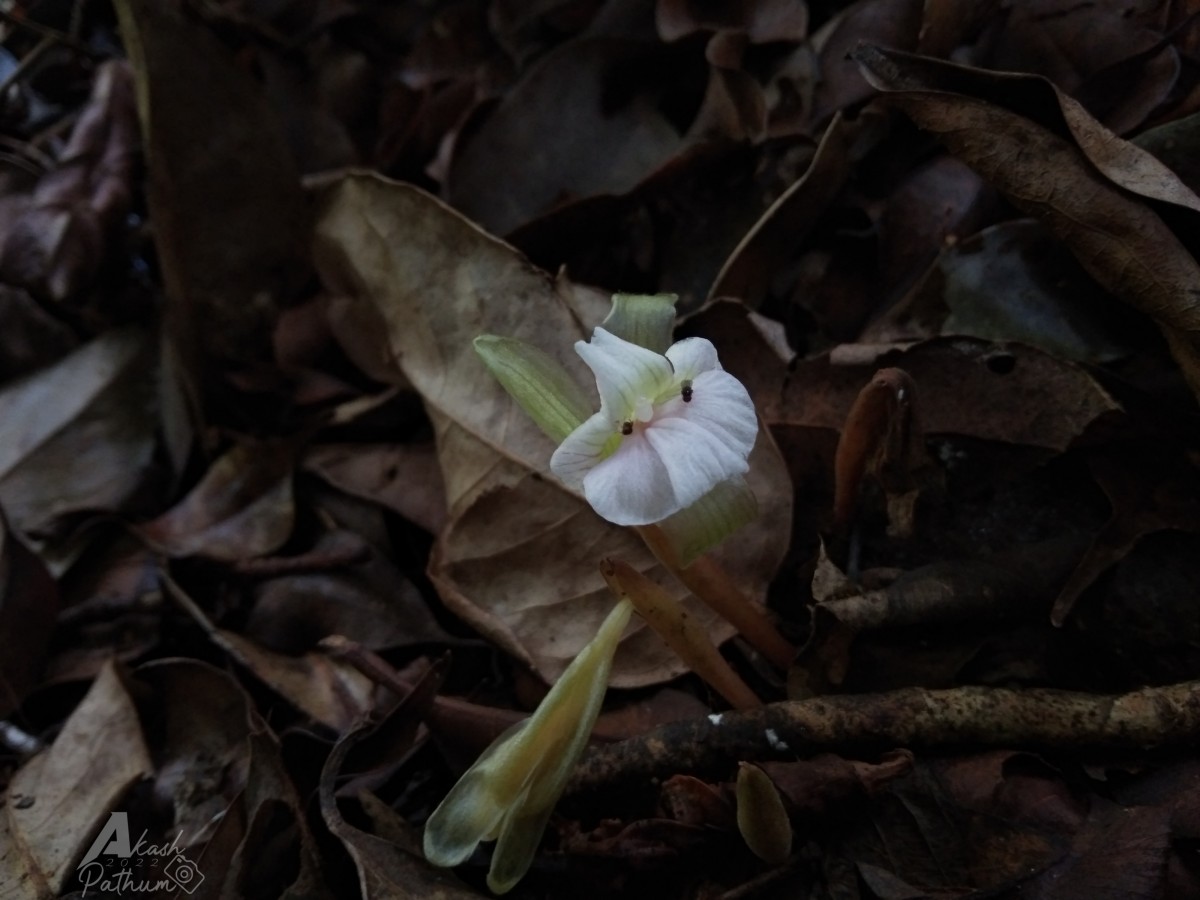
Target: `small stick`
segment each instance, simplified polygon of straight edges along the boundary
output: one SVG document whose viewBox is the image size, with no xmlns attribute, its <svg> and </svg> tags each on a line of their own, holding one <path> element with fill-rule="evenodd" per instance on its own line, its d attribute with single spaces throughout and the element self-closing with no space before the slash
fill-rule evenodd
<svg viewBox="0 0 1200 900">
<path fill-rule="evenodd" d="M 754 710 L 736 711 L 670 724 L 629 740 L 589 749 L 574 774 L 567 794 L 606 790 L 625 785 L 641 785 L 679 773 L 718 774 L 740 761 L 800 758 L 822 752 L 872 752 L 901 746 L 916 749 L 967 745 L 1142 750 L 1151 747 L 1195 742 L 1200 736 L 1200 680 L 1113 695 L 1101 695 L 1049 689 L 1018 690 L 972 686 L 943 690 L 908 688 L 886 693 L 824 696 L 807 700 L 778 702 Z"/>
</svg>

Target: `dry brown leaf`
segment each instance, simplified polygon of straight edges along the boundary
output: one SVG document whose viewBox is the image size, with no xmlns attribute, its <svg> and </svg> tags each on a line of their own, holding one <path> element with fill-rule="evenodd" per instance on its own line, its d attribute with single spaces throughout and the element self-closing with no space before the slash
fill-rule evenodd
<svg viewBox="0 0 1200 900">
<path fill-rule="evenodd" d="M 282 545 L 290 535 L 295 514 L 292 487 L 292 451 L 283 443 L 242 443 L 236 445 L 212 464 L 202 479 L 183 500 L 155 520 L 138 527 L 138 532 L 157 549 L 174 557 L 198 556 L 224 561 L 248 559 L 268 553 Z"/>
<path fill-rule="evenodd" d="M 154 452 L 156 423 L 146 374 L 149 352 L 147 336 L 137 331 L 119 330 L 105 333 L 53 365 L 9 384 L 0 393 L 0 420 L 6 423 L 0 438 L 0 500 L 12 528 L 25 533 L 46 533 L 63 515 L 85 511 L 108 512 L 122 510 L 147 477 Z"/>
<path fill-rule="evenodd" d="M 565 44 L 543 57 L 473 134 L 459 140 L 448 177 L 446 195 L 452 204 L 496 234 L 506 234 L 569 199 L 627 192 L 683 149 L 681 130 L 660 111 L 661 94 L 686 92 L 684 61 L 648 44 L 608 38 L 584 38 Z"/>
<path fill-rule="evenodd" d="M 1076 102 L 1049 87 L 1041 79 L 984 72 L 864 45 L 854 53 L 873 85 L 886 92 L 920 126 L 932 132 L 1022 210 L 1041 219 L 1102 286 L 1159 322 L 1195 394 L 1200 390 L 1200 265 L 1146 199 L 1200 211 L 1200 199 L 1152 155 L 1100 128 Z"/>
<path fill-rule="evenodd" d="M 78 707 L 72 713 L 48 750 L 30 760 L 14 774 L 6 790 L 4 809 L 9 846 L 3 846 L 4 835 L 0 835 L 0 857 L 13 863 L 0 873 L 0 896 L 57 896 L 72 873 L 72 863 L 76 863 L 109 812 L 132 785 L 154 771 L 133 701 L 114 663 L 103 669 Z"/>
<path fill-rule="evenodd" d="M 662 584 L 667 577 L 634 535 L 600 520 L 578 497 L 567 492 L 549 472 L 548 462 L 555 445 L 528 420 L 476 358 L 471 341 L 484 331 L 514 337 L 536 344 L 556 358 L 584 384 L 592 383 L 570 346 L 596 322 L 579 322 L 555 283 L 505 246 L 416 189 L 354 174 L 331 184 L 321 192 L 317 253 L 326 281 L 345 293 L 374 301 L 384 315 L 397 359 L 409 381 L 422 393 L 435 427 L 451 518 L 437 545 L 429 570 L 446 604 L 547 680 L 553 680 L 590 638 L 611 604 L 596 565 L 604 555 L 622 558 Z M 718 555 L 746 594 L 759 599 L 787 541 L 791 494 L 777 449 L 763 434 L 752 458 L 750 482 L 759 500 L 761 517 L 718 548 Z M 614 664 L 612 683 L 624 686 L 662 681 L 683 671 L 659 641 L 640 628 L 624 641 Z M 732 632 L 690 602 L 689 609 L 719 643 Z"/>
<path fill-rule="evenodd" d="M 447 519 L 446 493 L 438 463 L 436 447 L 429 443 L 409 444 L 330 444 L 314 446 L 306 452 L 302 464 L 304 469 L 317 474 L 339 489 L 390 508 L 431 533 L 438 533 Z"/>
<path fill-rule="evenodd" d="M 126 62 L 112 59 L 98 69 L 89 102 L 81 113 L 57 166 L 43 177 L 23 208 L 0 227 L 0 278 L 52 301 L 62 301 L 77 294 L 95 275 L 104 259 L 115 227 L 121 224 L 131 204 L 134 153 L 138 142 L 132 71 Z"/>
<path fill-rule="evenodd" d="M 922 24 L 924 3 L 919 0 L 860 0 L 846 8 L 824 24 L 812 37 L 812 44 L 817 48 L 819 76 L 808 117 L 811 127 L 822 127 L 835 113 L 871 97 L 871 87 L 856 68 L 850 52 L 861 43 L 868 40 L 891 48 L 916 49 Z"/>
<path fill-rule="evenodd" d="M 224 366 L 269 358 L 271 327 L 278 297 L 305 278 L 302 251 L 308 222 L 298 174 L 278 122 L 265 102 L 263 88 L 244 70 L 212 29 L 190 16 L 181 0 L 120 0 L 115 4 L 123 40 L 136 73 L 139 111 L 148 164 L 147 200 L 167 299 L 166 330 L 184 372 L 193 401 L 225 376 Z"/>
<path fill-rule="evenodd" d="M 173 826 L 205 876 L 194 896 L 213 898 L 259 894 L 267 885 L 281 897 L 326 897 L 320 878 L 316 847 L 307 824 L 305 809 L 281 757 L 279 744 L 247 695 L 229 674 L 194 660 L 166 660 L 139 667 L 138 678 L 152 687 L 160 713 L 162 744 L 155 749 L 160 763 L 154 785 L 155 797 L 173 813 Z M 279 852 L 280 841 L 287 841 L 288 853 Z"/>
<path fill-rule="evenodd" d="M 708 298 L 737 297 L 752 308 L 760 305 L 779 266 L 795 252 L 826 209 L 841 190 L 857 159 L 877 141 L 879 136 L 878 122 L 870 117 L 861 117 L 852 123 L 836 115 L 825 132 L 810 164 L 801 177 L 779 197 L 744 236 L 725 262 L 712 283 Z"/>
<path fill-rule="evenodd" d="M 374 686 L 371 681 L 351 666 L 320 652 L 291 656 L 267 650 L 237 633 L 216 627 L 190 596 L 165 573 L 162 582 L 167 593 L 205 632 L 211 641 L 248 669 L 266 685 L 312 719 L 339 733 L 345 732 L 373 707 Z"/>
<path fill-rule="evenodd" d="M 291 574 L 269 580 L 259 588 L 244 628 L 245 635 L 273 651 L 298 654 L 314 648 L 320 640 L 336 633 L 374 650 L 423 644 L 451 644 L 455 642 L 437 623 L 416 586 L 389 561 L 360 538 L 348 532 L 336 531 L 322 536 L 311 553 L 315 558 L 349 544 L 360 550 L 363 560 L 354 566 L 339 566 L 335 570 Z"/>
<path fill-rule="evenodd" d="M 1099 416 L 1117 411 L 1121 407 L 1081 368 L 1022 345 L 985 342 L 969 338 L 938 338 L 868 360 L 867 364 L 836 365 L 826 356 L 800 362 L 789 381 L 779 406 L 764 412 L 774 426 L 841 429 L 854 397 L 878 366 L 899 366 L 909 373 L 920 392 L 923 430 L 930 435 L 961 435 L 1063 451 Z"/>
<path fill-rule="evenodd" d="M 1016 341 L 1033 346 L 1062 359 L 1092 363 L 1112 362 L 1133 352 L 1137 336 L 1151 330 L 1140 322 L 1138 314 L 1105 293 L 1040 223 L 1028 218 L 1001 222 L 946 248 L 906 298 L 873 323 L 860 339 L 865 343 L 917 340 L 942 334 L 967 335 L 987 340 Z"/>
</svg>

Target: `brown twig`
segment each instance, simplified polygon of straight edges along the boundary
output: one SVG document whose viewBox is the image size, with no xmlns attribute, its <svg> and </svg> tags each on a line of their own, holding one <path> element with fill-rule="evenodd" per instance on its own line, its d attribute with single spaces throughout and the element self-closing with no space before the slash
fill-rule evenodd
<svg viewBox="0 0 1200 900">
<path fill-rule="evenodd" d="M 742 760 L 789 759 L 827 751 L 870 752 L 901 746 L 917 749 L 966 745 L 1055 747 L 1061 749 L 1104 748 L 1130 751 L 1200 739 L 1200 680 L 1117 695 L 1098 695 L 1047 689 L 1017 690 L 971 686 L 945 690 L 910 688 L 882 694 L 828 696 L 806 700 L 775 703 L 753 710 L 732 712 L 671 724 L 630 740 L 588 750 L 568 788 L 569 795 L 637 784 L 683 772 L 716 774 Z"/>
</svg>

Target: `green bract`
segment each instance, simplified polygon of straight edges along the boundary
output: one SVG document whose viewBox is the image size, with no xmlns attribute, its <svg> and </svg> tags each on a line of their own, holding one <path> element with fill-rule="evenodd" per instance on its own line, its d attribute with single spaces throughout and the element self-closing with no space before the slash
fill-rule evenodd
<svg viewBox="0 0 1200 900">
<path fill-rule="evenodd" d="M 564 367 L 543 351 L 520 340 L 492 335 L 481 335 L 474 340 L 474 348 L 488 369 L 526 413 L 553 440 L 561 442 L 592 413 L 590 403 L 583 391 Z"/>
<path fill-rule="evenodd" d="M 528 870 L 551 812 L 587 742 L 601 707 L 616 646 L 631 616 L 632 606 L 627 599 L 618 603 L 603 622 L 597 634 L 568 667 L 530 718 L 512 727 L 499 737 L 453 787 L 425 825 L 424 854 L 432 864 L 453 867 L 465 861 L 482 841 L 498 839 L 487 878 L 490 889 L 499 894 L 509 891 Z"/>
</svg>

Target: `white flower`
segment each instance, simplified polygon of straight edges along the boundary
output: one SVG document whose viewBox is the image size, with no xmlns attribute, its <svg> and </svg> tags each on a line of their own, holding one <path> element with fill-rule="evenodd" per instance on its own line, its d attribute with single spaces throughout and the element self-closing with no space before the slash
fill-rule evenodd
<svg viewBox="0 0 1200 900">
<path fill-rule="evenodd" d="M 601 400 L 601 409 L 568 435 L 551 458 L 551 470 L 569 486 L 582 489 L 587 500 L 603 518 L 620 525 L 643 525 L 657 522 L 695 503 L 720 483 L 748 472 L 748 457 L 756 439 L 758 424 L 753 404 L 743 384 L 720 367 L 714 345 L 700 337 L 678 341 L 662 355 L 622 339 L 598 327 L 590 343 L 576 342 L 575 349 L 594 373 Z"/>
</svg>

